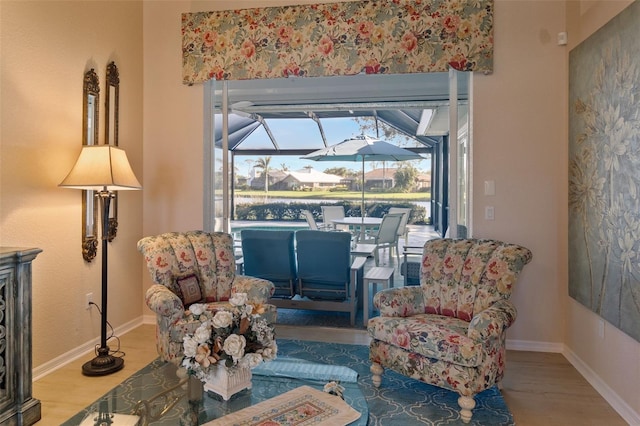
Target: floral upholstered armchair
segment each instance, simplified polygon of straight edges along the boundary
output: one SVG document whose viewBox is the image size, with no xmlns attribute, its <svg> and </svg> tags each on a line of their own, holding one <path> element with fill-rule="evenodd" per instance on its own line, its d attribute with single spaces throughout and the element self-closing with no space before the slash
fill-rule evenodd
<svg viewBox="0 0 640 426">
<path fill-rule="evenodd" d="M 159 355 L 165 361 L 180 361 L 183 355 L 183 339 L 186 334 L 193 334 L 201 323 L 199 316 L 189 311 L 189 305 L 206 303 L 208 309 L 224 309 L 229 306 L 229 298 L 236 293 L 247 293 L 248 301 L 270 322 L 275 322 L 276 307 L 267 303 L 274 291 L 274 285 L 267 280 L 235 274 L 235 261 L 232 238 L 228 233 L 207 233 L 203 231 L 192 231 L 183 233 L 172 232 L 143 238 L 137 244 L 138 250 L 143 254 L 154 284 L 147 290 L 145 299 L 148 307 L 157 314 L 156 342 Z"/>
<path fill-rule="evenodd" d="M 492 240 L 460 239 L 435 239 L 424 244 L 420 276 L 420 285 L 382 290 L 375 295 L 374 302 L 381 315 L 368 320 L 368 332 L 372 338 L 370 346 L 371 369 L 375 386 L 380 387 L 384 367 L 406 376 L 457 392 L 461 418 L 465 423 L 470 421 L 475 403 L 474 396 L 500 382 L 504 374 L 506 330 L 516 319 L 516 309 L 509 299 L 518 275 L 522 269 L 533 257 L 527 248 Z"/>
</svg>

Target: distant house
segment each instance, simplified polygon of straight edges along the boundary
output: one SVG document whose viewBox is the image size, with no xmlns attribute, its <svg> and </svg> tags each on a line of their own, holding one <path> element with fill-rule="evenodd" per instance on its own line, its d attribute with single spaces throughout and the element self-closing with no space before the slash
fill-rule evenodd
<svg viewBox="0 0 640 426">
<path fill-rule="evenodd" d="M 398 169 L 396 168 L 379 168 L 368 172 L 364 175 L 365 187 L 367 189 L 377 188 L 384 189 L 394 188 L 395 184 L 395 175 Z M 431 188 L 431 173 L 419 173 L 416 179 L 416 189 Z"/>
<path fill-rule="evenodd" d="M 417 185 L 416 189 L 421 190 L 419 189 L 431 188 L 431 173 L 419 173 L 417 179 Z"/>
<path fill-rule="evenodd" d="M 269 188 L 273 187 L 287 176 L 287 173 L 280 170 L 270 169 L 268 173 L 269 179 Z M 255 173 L 256 176 L 250 180 L 250 189 L 264 189 L 264 178 L 262 173 Z"/>
<path fill-rule="evenodd" d="M 385 189 L 392 188 L 395 184 L 395 174 L 398 169 L 396 168 L 378 168 L 365 173 L 364 178 L 364 184 L 366 189 L 370 189 L 375 188 Z"/>
<path fill-rule="evenodd" d="M 340 184 L 343 178 L 339 176 L 325 173 L 317 171 L 311 168 L 307 168 L 301 170 L 289 172 L 286 177 L 277 183 L 278 189 L 329 188 L 334 187 Z"/>
</svg>

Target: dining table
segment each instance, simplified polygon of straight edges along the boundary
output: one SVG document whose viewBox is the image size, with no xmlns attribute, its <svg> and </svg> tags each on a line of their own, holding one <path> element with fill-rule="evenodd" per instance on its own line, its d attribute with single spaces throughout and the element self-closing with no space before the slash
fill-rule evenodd
<svg viewBox="0 0 640 426">
<path fill-rule="evenodd" d="M 367 230 L 378 228 L 382 222 L 382 218 L 372 217 L 360 217 L 351 216 L 332 220 L 333 224 L 337 226 L 347 226 L 354 229 L 357 236 L 357 242 L 363 241 Z"/>
</svg>

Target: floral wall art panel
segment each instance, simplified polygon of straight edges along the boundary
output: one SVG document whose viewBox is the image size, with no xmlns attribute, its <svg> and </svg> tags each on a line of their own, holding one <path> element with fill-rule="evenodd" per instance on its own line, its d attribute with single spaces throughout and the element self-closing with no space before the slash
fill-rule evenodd
<svg viewBox="0 0 640 426">
<path fill-rule="evenodd" d="M 569 295 L 636 340 L 640 340 L 640 79 L 640 2 L 636 1 L 594 34 L 571 51 L 569 67 Z"/>
</svg>

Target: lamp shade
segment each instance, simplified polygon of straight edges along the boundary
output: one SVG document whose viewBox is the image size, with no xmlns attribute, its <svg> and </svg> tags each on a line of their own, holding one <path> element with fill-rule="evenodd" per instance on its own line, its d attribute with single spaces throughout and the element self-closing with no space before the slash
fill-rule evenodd
<svg viewBox="0 0 640 426">
<path fill-rule="evenodd" d="M 100 191 L 135 190 L 141 189 L 141 186 L 129 164 L 127 156 L 124 150 L 110 145 L 93 145 L 84 146 L 75 164 L 67 176 L 58 186 L 69 188 Z"/>
</svg>

